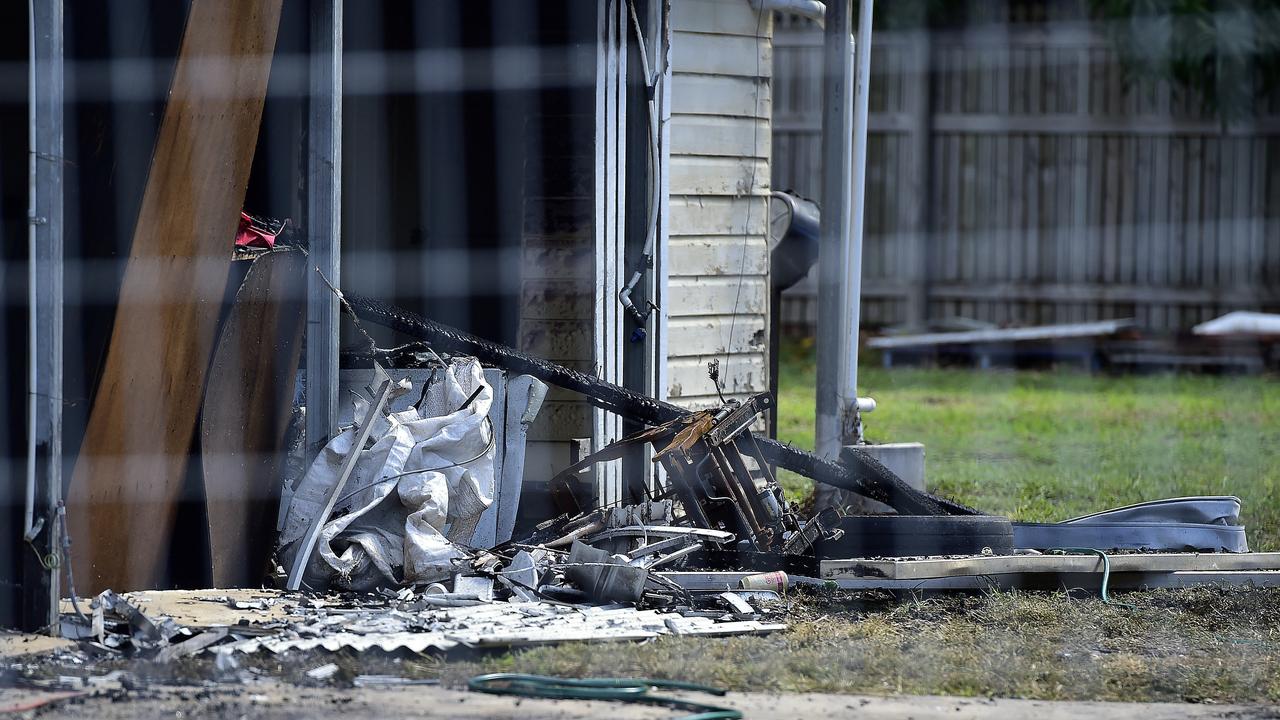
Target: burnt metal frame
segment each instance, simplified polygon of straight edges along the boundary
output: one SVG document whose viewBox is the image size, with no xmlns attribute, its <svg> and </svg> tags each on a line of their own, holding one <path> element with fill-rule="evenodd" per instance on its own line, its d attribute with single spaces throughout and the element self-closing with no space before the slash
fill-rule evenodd
<svg viewBox="0 0 1280 720">
<path fill-rule="evenodd" d="M 575 463 L 551 480 L 553 494 L 574 495 L 573 488 L 578 473 L 596 464 L 621 459 L 632 447 L 659 448 L 652 458 L 666 469 L 668 481 L 663 488 L 653 489 L 636 477 L 624 492 L 630 502 L 678 499 L 684 512 L 683 521 L 698 528 L 727 531 L 750 542 L 756 551 L 772 551 L 785 532 L 801 529 L 797 519 L 784 513 L 780 489 L 748 427 L 773 405 L 769 394 L 760 394 L 742 403 L 733 400 L 717 410 L 701 410 L 632 434 Z M 560 508 L 574 514 L 584 510 L 579 502 Z M 749 457 L 757 469 L 754 473 L 743 458 Z M 755 478 L 758 473 L 763 481 L 763 490 L 757 487 Z"/>
<path fill-rule="evenodd" d="M 655 460 L 664 466 L 688 517 L 700 527 L 732 529 L 740 536 L 750 540 L 757 551 L 769 551 L 784 530 L 796 530 L 795 522 L 787 523 L 782 512 L 778 486 L 751 431 L 739 421 L 744 417 L 751 423 L 772 404 L 768 395 L 757 395 L 742 404 L 731 403 L 718 411 L 703 411 L 677 421 L 696 429 L 685 439 L 680 432 L 667 433 L 654 441 L 669 439 L 670 445 L 656 453 Z M 757 490 L 752 474 L 743 457 L 750 457 L 764 479 L 764 491 Z M 761 492 L 774 494 L 775 510 L 771 510 L 761 498 Z M 705 417 L 709 422 L 698 422 Z"/>
<path fill-rule="evenodd" d="M 441 352 L 472 355 L 483 362 L 535 377 L 543 381 L 581 394 L 595 407 L 651 425 L 659 425 L 690 414 L 688 410 L 603 381 L 592 375 L 567 368 L 436 322 L 377 300 L 350 295 L 346 297 L 357 318 L 395 330 L 417 340 L 425 341 Z M 821 457 L 769 438 L 756 438 L 764 461 L 828 485 L 853 492 L 884 503 L 905 514 L 927 515 L 946 514 L 978 514 L 976 510 L 913 488 L 869 455 L 853 447 L 846 448 L 839 462 Z"/>
</svg>

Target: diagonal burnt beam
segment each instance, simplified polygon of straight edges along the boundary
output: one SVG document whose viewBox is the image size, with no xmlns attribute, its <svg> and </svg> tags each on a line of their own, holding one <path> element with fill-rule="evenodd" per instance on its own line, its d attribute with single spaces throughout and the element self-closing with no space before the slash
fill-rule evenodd
<svg viewBox="0 0 1280 720">
<path fill-rule="evenodd" d="M 383 326 L 428 343 L 438 351 L 475 356 L 482 362 L 508 369 L 581 394 L 597 407 L 621 416 L 649 424 L 659 424 L 687 414 L 688 410 L 603 381 L 592 375 L 573 370 L 481 338 L 374 299 L 347 295 L 346 300 L 359 319 Z M 855 449 L 846 449 L 841 462 L 835 462 L 771 439 L 758 438 L 762 453 L 769 462 L 817 481 L 882 502 L 906 515 L 979 514 L 973 509 L 913 488 L 871 456 Z"/>
</svg>

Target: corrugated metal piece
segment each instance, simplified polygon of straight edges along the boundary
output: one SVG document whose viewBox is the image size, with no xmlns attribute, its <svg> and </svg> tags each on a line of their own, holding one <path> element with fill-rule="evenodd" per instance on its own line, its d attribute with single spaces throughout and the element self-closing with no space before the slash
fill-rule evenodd
<svg viewBox="0 0 1280 720">
<path fill-rule="evenodd" d="M 411 651 L 446 650 L 459 646 L 488 647 L 583 641 L 643 640 L 665 635 L 727 635 L 770 632 L 785 629 L 785 624 L 753 621 L 723 622 L 704 617 L 686 617 L 678 613 L 639 609 L 622 605 L 587 607 L 558 606 L 535 602 L 519 602 L 425 611 L 415 613 L 381 609 L 364 612 L 320 615 L 312 623 L 296 625 L 275 636 L 248 638 L 213 648 L 209 651 L 223 653 L 325 649 L 332 652 L 345 648 L 361 651 L 376 648 L 389 652 L 402 649 Z"/>
</svg>

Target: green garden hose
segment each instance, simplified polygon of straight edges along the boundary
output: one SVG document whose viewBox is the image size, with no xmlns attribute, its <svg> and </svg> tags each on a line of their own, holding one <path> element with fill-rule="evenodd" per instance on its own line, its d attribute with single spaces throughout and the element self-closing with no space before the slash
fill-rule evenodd
<svg viewBox="0 0 1280 720">
<path fill-rule="evenodd" d="M 704 692 L 722 697 L 726 692 L 718 688 L 685 682 L 639 678 L 588 678 L 580 679 L 513 673 L 494 673 L 473 677 L 468 682 L 469 690 L 491 694 L 541 698 L 614 701 L 658 705 L 695 712 L 677 720 L 740 720 L 743 716 L 740 711 L 676 698 L 649 694 L 651 688 Z"/>
<path fill-rule="evenodd" d="M 1100 587 L 1100 595 L 1104 604 L 1112 605 L 1132 610 L 1136 606 L 1126 603 L 1112 600 L 1109 596 L 1110 561 L 1108 556 L 1104 551 L 1094 548 L 1056 548 L 1047 551 L 1052 554 L 1090 554 L 1098 556 L 1102 562 L 1102 577 Z"/>
</svg>

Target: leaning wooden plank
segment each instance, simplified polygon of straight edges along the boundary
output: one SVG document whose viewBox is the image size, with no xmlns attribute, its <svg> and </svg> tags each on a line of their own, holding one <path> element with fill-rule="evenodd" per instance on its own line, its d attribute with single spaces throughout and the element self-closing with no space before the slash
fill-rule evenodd
<svg viewBox="0 0 1280 720">
<path fill-rule="evenodd" d="M 280 17 L 281 0 L 192 0 L 123 279 L 113 333 L 68 495 L 68 525 L 74 545 L 72 555 L 80 594 L 89 594 L 111 587 L 119 591 L 153 587 L 164 583 L 173 525 L 229 270 L 231 251 L 254 152 Z"/>
<path fill-rule="evenodd" d="M 302 252 L 285 250 L 266 253 L 253 261 L 222 329 L 209 373 L 201 419 L 201 459 L 208 521 L 213 588 L 252 587 L 260 585 L 266 572 L 278 506 L 285 430 L 290 416 L 305 317 L 305 257 Z"/>
<path fill-rule="evenodd" d="M 1046 554 L 1021 556 L 980 556 L 957 558 L 930 558 L 910 560 L 862 560 L 825 560 L 821 562 L 821 577 L 831 579 L 850 577 L 874 577 L 905 580 L 931 578 L 1029 573 L 1101 572 L 1102 560 L 1095 555 L 1068 555 Z M 1111 555 L 1109 559 L 1112 573 L 1136 572 L 1271 570 L 1280 570 L 1280 553 L 1161 553 L 1145 554 Z"/>
</svg>

